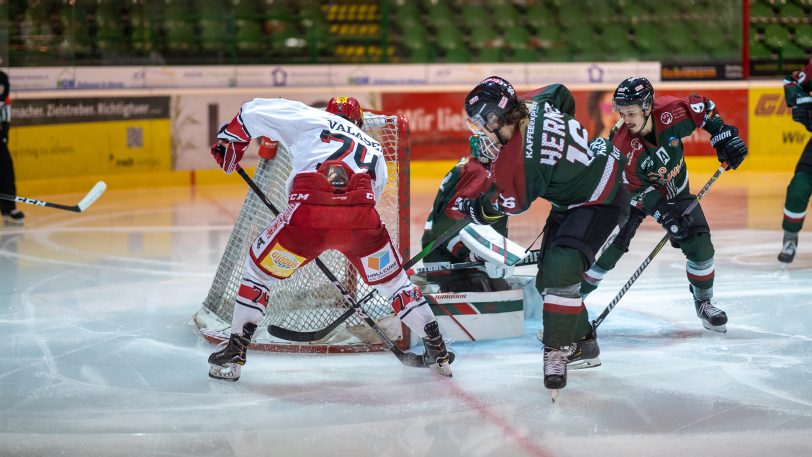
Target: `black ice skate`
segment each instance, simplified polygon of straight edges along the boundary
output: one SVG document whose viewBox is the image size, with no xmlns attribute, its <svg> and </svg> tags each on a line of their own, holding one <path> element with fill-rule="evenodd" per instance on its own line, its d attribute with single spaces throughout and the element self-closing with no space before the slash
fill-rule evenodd
<svg viewBox="0 0 812 457">
<path fill-rule="evenodd" d="M 705 300 L 701 300 L 694 298 L 697 316 L 701 319 L 704 328 L 722 333 L 726 332 L 727 317 L 725 312 L 717 308 L 712 304 L 710 299 Z"/>
<path fill-rule="evenodd" d="M 245 323 L 242 336 L 232 332 L 228 341 L 223 341 L 218 347 L 219 350 L 211 354 L 208 360 L 210 364 L 209 377 L 228 381 L 235 382 L 240 378 L 241 367 L 246 361 L 246 350 L 257 327 L 254 323 Z"/>
<path fill-rule="evenodd" d="M 597 342 L 595 329 L 592 329 L 589 333 L 571 346 L 567 360 L 567 369 L 582 369 L 600 366 L 601 362 L 599 358 L 600 350 Z"/>
<path fill-rule="evenodd" d="M 20 226 L 24 225 L 24 213 L 18 209 L 14 209 L 10 211 L 2 213 L 2 218 L 5 225 L 14 226 Z"/>
<path fill-rule="evenodd" d="M 787 264 L 791 263 L 794 259 L 797 250 L 798 240 L 798 233 L 791 234 L 785 231 L 783 239 L 783 246 L 777 258 L 781 262 Z"/>
<path fill-rule="evenodd" d="M 425 349 L 423 356 L 424 364 L 444 376 L 451 377 L 452 375 L 450 365 L 454 360 L 454 353 L 447 351 L 445 344 L 440 333 L 437 321 L 428 323 L 424 327 L 427 336 L 423 338 Z"/>
<path fill-rule="evenodd" d="M 549 389 L 561 389 L 566 386 L 567 378 L 567 356 L 569 351 L 568 347 L 557 348 L 549 347 L 544 347 L 544 386 Z"/>
</svg>

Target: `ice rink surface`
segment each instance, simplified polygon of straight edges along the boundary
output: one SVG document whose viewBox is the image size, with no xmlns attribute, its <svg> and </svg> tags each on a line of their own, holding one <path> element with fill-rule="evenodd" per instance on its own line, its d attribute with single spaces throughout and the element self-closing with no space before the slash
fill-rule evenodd
<svg viewBox="0 0 812 457">
<path fill-rule="evenodd" d="M 443 379 L 426 370 L 403 367 L 390 353 L 333 356 L 250 353 L 239 383 L 223 383 L 207 378 L 207 357 L 214 349 L 188 325 L 207 291 L 246 188 L 238 184 L 189 189 L 110 190 L 83 215 L 27 206 L 26 228 L 1 228 L 0 239 L 0 456 L 352 456 L 467 456 L 607 456 L 812 456 L 812 233 L 803 231 L 796 263 L 783 270 L 775 259 L 780 245 L 780 197 L 762 206 L 772 208 L 764 228 L 742 228 L 745 224 L 728 222 L 732 208 L 755 205 L 728 198 L 724 189 L 707 205 L 717 252 L 716 300 L 730 317 L 727 335 L 704 330 L 695 315 L 680 252 L 667 246 L 599 328 L 602 367 L 569 372 L 569 382 L 554 405 L 542 383 L 542 356 L 535 334 L 540 322 L 527 322 L 525 337 L 493 341 L 451 343 L 457 354 L 453 379 Z M 633 241 L 632 249 L 587 302 L 593 317 L 599 314 L 663 234 L 649 222 Z M 418 233 L 434 191 L 431 187 L 412 206 L 413 233 Z M 542 225 L 542 216 L 526 220 L 525 242 L 531 241 Z M 81 195 L 62 195 L 49 198 L 70 203 Z"/>
</svg>

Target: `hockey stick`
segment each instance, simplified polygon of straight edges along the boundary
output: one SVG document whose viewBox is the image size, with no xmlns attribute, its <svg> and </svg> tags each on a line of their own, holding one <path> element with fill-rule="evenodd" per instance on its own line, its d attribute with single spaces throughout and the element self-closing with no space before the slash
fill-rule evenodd
<svg viewBox="0 0 812 457">
<path fill-rule="evenodd" d="M 304 342 L 309 341 L 317 341 L 322 339 L 355 313 L 354 309 L 350 308 L 329 325 L 323 329 L 305 332 L 296 331 L 273 325 L 269 326 L 268 330 L 270 334 L 276 337 L 290 341 Z M 462 219 L 456 223 L 436 239 L 431 242 L 420 252 L 402 266 L 403 269 L 408 272 L 411 267 L 431 252 L 437 247 L 450 239 L 471 222 L 467 219 Z M 375 292 L 374 289 L 358 301 L 359 306 L 364 304 L 372 298 Z"/>
<path fill-rule="evenodd" d="M 368 316 L 360 305 L 355 300 L 344 286 L 320 259 L 316 256 L 315 262 L 318 267 L 340 292 L 352 311 L 365 321 L 381 340 L 386 348 L 396 356 L 400 362 L 407 366 L 416 367 L 425 367 L 422 356 L 409 352 L 405 352 L 399 349 L 375 322 Z M 236 170 L 249 186 L 252 190 L 273 213 L 278 215 L 279 212 L 253 180 L 238 164 Z"/>
<path fill-rule="evenodd" d="M 462 262 L 458 263 L 444 262 L 435 262 L 416 268 L 411 268 L 405 271 L 409 275 L 420 274 L 441 271 L 451 271 L 469 269 L 484 266 L 485 262 L 479 261 L 474 262 Z M 537 261 L 540 250 L 529 250 L 527 256 L 511 266 L 519 266 L 535 264 Z"/>
<path fill-rule="evenodd" d="M 594 330 L 602 323 L 607 316 L 651 262 L 653 259 L 665 245 L 669 238 L 667 233 L 655 247 L 624 285 L 615 297 L 598 317 L 592 321 L 592 326 Z M 721 165 L 704 186 L 697 195 L 695 199 L 682 214 L 684 216 L 688 214 L 693 210 L 715 182 L 727 168 L 727 164 L 723 161 Z"/>
<path fill-rule="evenodd" d="M 100 197 L 106 189 L 106 183 L 103 181 L 98 181 L 82 200 L 80 200 L 78 204 L 72 206 L 59 204 L 24 197 L 5 194 L 0 193 L 0 199 L 29 204 L 43 207 L 47 207 L 65 210 L 75 212 L 82 212 Z"/>
</svg>

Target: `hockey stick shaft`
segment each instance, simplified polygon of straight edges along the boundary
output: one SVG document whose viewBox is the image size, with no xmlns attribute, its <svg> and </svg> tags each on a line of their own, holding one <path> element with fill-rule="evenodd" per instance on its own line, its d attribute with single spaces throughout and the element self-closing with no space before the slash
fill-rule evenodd
<svg viewBox="0 0 812 457">
<path fill-rule="evenodd" d="M 437 262 L 429 264 L 424 264 L 424 267 L 412 268 L 405 271 L 408 275 L 428 273 L 440 271 L 451 271 L 475 268 L 484 266 L 486 262 L 478 261 L 476 262 L 462 262 L 458 263 L 444 262 Z M 529 250 L 527 256 L 512 266 L 519 266 L 535 264 L 537 261 L 540 250 Z"/>
<path fill-rule="evenodd" d="M 106 189 L 106 183 L 103 181 L 99 181 L 94 186 L 78 204 L 74 205 L 65 205 L 34 199 L 18 196 L 0 193 L 0 199 L 29 204 L 42 207 L 49 207 L 74 212 L 82 212 L 103 194 Z"/>
<path fill-rule="evenodd" d="M 405 352 L 396 347 L 392 341 L 375 322 L 365 313 L 363 309 L 325 264 L 317 256 L 314 261 L 318 267 L 339 291 L 354 313 L 367 323 L 380 339 L 386 348 L 396 356 L 404 365 L 416 367 L 424 367 L 422 356 L 409 352 Z M 279 215 L 278 210 L 241 166 L 237 165 L 236 170 L 249 186 L 252 190 L 273 213 Z"/>
<path fill-rule="evenodd" d="M 620 290 L 615 297 L 604 310 L 592 323 L 593 329 L 596 329 L 603 321 L 651 262 L 665 245 L 669 238 L 667 233 L 655 247 Z M 720 166 L 703 187 L 697 195 L 695 199 L 686 209 L 682 215 L 684 216 L 693 211 L 710 188 L 727 168 L 727 164 L 723 162 Z"/>
</svg>

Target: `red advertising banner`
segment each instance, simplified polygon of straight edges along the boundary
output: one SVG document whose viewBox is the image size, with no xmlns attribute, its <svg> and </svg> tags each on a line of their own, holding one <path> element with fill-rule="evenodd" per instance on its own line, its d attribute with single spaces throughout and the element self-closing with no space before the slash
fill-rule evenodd
<svg viewBox="0 0 812 457">
<path fill-rule="evenodd" d="M 416 160 L 454 160 L 468 153 L 467 139 L 470 134 L 464 122 L 463 103 L 466 93 L 413 92 L 409 93 L 382 93 L 382 111 L 406 114 L 409 120 L 411 129 L 411 159 Z M 576 102 L 576 117 L 587 129 L 592 137 L 608 135 L 610 129 L 619 118 L 612 110 L 612 91 L 593 91 L 577 90 L 573 92 Z M 657 90 L 657 95 L 669 95 L 677 97 L 685 97 L 692 93 L 697 93 L 711 99 L 725 122 L 739 127 L 741 138 L 748 138 L 748 100 L 747 91 L 743 89 L 711 89 L 698 91 L 688 90 Z M 700 129 L 684 140 L 686 155 L 714 155 L 713 151 L 708 142 L 710 134 Z"/>
</svg>

